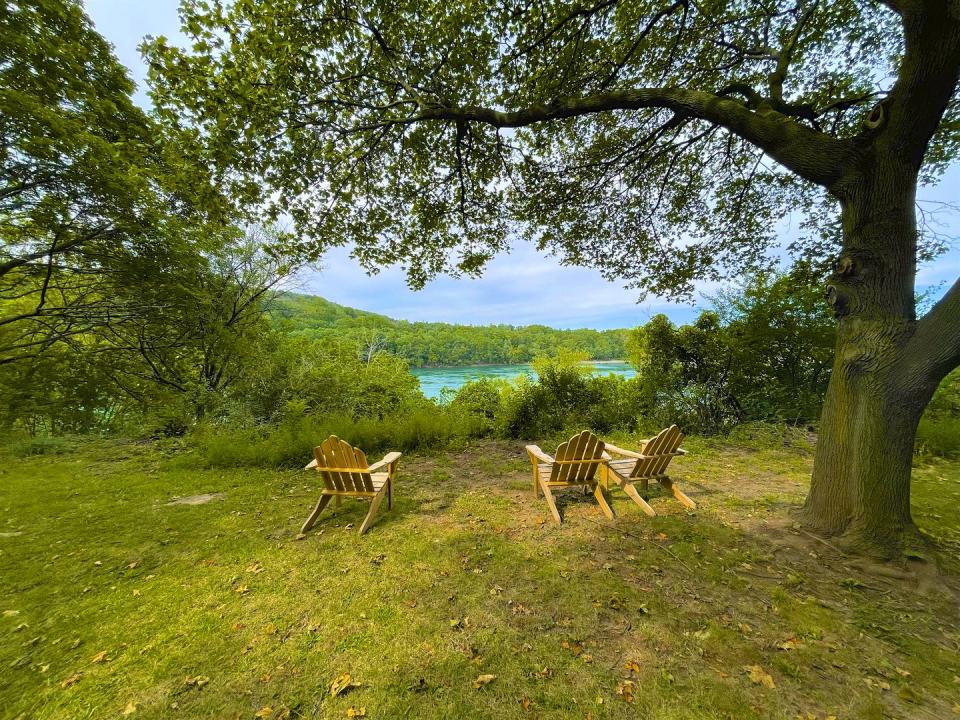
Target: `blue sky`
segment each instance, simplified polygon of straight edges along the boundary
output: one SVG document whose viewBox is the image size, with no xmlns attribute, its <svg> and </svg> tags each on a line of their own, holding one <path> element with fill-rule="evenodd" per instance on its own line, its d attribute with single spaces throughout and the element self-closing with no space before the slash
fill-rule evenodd
<svg viewBox="0 0 960 720">
<path fill-rule="evenodd" d="M 607 328 L 636 326 L 663 311 L 676 322 L 687 322 L 697 314 L 696 306 L 672 303 L 656 297 L 638 298 L 637 293 L 603 279 L 595 269 L 562 267 L 557 260 L 518 242 L 509 253 L 492 260 L 481 279 L 438 278 L 418 293 L 407 289 L 402 271 L 392 267 L 371 278 L 350 258 L 347 249 L 336 249 L 327 255 L 320 269 L 304 271 L 296 282 L 301 291 L 321 295 L 338 303 L 403 319 L 474 324 L 501 323 L 518 325 L 536 323 L 562 328 L 581 327 Z M 145 69 L 136 47 L 145 35 L 164 35 L 174 41 L 179 35 L 178 0 L 85 0 L 85 8 L 99 31 L 113 44 L 120 60 L 129 67 L 138 87 L 137 98 L 145 107 L 149 104 L 143 84 Z M 960 274 L 960 247 L 955 247 L 927 267 L 919 269 L 918 289 L 931 287 L 942 293 Z M 949 171 L 939 186 L 922 190 L 921 200 L 952 202 L 960 195 L 960 166 Z M 960 216 L 944 217 L 945 226 L 938 229 L 946 234 L 960 236 Z M 783 226 L 785 238 L 790 233 L 789 224 Z M 701 293 L 712 289 L 702 285 Z"/>
</svg>

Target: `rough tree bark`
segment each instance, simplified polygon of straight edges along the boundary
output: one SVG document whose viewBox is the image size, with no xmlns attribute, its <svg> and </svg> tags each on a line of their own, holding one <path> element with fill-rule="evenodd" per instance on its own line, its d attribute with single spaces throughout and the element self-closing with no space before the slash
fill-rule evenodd
<svg viewBox="0 0 960 720">
<path fill-rule="evenodd" d="M 919 419 L 941 380 L 960 363 L 960 354 L 954 348 L 960 335 L 960 313 L 950 310 L 958 301 L 958 285 L 918 324 L 914 298 L 918 227 L 914 210 L 917 179 L 929 140 L 957 83 L 960 47 L 956 4 L 931 3 L 928 7 L 899 7 L 904 19 L 907 55 L 898 81 L 891 95 L 873 111 L 864 149 L 856 154 L 842 180 L 829 188 L 842 206 L 843 249 L 826 294 L 839 320 L 835 360 L 823 411 L 811 487 L 801 515 L 808 524 L 825 533 L 841 536 L 852 547 L 890 556 L 897 554 L 916 532 L 910 509 L 910 483 L 913 451 Z M 929 12 L 938 5 L 942 13 Z"/>
<path fill-rule="evenodd" d="M 914 209 L 915 174 L 898 161 L 875 163 L 841 190 L 844 249 L 826 294 L 839 319 L 835 361 L 821 420 L 820 433 L 810 492 L 803 512 L 807 523 L 828 534 L 847 533 L 852 544 L 893 550 L 904 532 L 912 528 L 909 493 L 913 445 L 919 418 L 932 390 L 925 399 L 913 392 L 916 378 L 908 378 L 900 364 L 915 327 L 914 283 L 917 236 Z"/>
</svg>

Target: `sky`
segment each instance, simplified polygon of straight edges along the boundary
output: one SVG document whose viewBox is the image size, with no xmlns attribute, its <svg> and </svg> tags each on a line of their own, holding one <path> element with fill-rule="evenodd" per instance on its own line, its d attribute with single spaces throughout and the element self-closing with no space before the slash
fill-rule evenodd
<svg viewBox="0 0 960 720">
<path fill-rule="evenodd" d="M 657 313 L 665 313 L 676 323 L 690 322 L 709 302 L 704 296 L 717 288 L 700 285 L 694 304 L 673 303 L 657 297 L 639 297 L 637 292 L 605 280 L 596 269 L 562 266 L 556 258 L 538 252 L 535 247 L 517 241 L 509 253 L 490 261 L 481 279 L 438 278 L 418 292 L 406 287 L 404 273 L 398 268 L 388 268 L 371 278 L 349 256 L 349 249 L 335 249 L 326 255 L 319 268 L 302 271 L 295 281 L 297 291 L 320 295 L 337 303 L 405 320 L 476 324 L 542 324 L 560 328 L 590 327 L 600 329 L 631 327 L 642 324 Z M 137 48 L 144 35 L 163 35 L 175 42 L 179 36 L 178 0 L 85 0 L 86 10 L 99 31 L 114 46 L 117 56 L 130 70 L 137 87 L 136 99 L 145 107 L 149 107 L 144 80 L 146 69 Z M 917 290 L 932 289 L 931 298 L 940 295 L 960 274 L 960 244 L 918 272 Z M 920 201 L 952 202 L 960 196 L 960 165 L 947 172 L 939 186 L 921 190 Z M 942 216 L 939 231 L 960 238 L 960 216 Z M 788 221 L 782 229 L 786 239 L 790 231 Z"/>
</svg>

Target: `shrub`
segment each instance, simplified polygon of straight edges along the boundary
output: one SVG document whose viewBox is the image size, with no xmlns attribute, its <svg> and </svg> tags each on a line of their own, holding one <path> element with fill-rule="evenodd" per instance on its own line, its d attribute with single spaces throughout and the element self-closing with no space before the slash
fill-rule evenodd
<svg viewBox="0 0 960 720">
<path fill-rule="evenodd" d="M 916 443 L 917 452 L 922 455 L 949 457 L 960 455 L 960 417 L 930 417 L 926 416 L 921 419 L 918 429 Z"/>
<path fill-rule="evenodd" d="M 919 424 L 916 442 L 916 449 L 919 454 L 946 457 L 960 455 L 960 370 L 956 370 L 945 378 L 941 383 L 928 406 Z"/>
<path fill-rule="evenodd" d="M 402 451 L 426 450 L 452 446 L 483 433 L 483 426 L 465 415 L 426 405 L 383 418 L 353 418 L 347 415 L 318 416 L 304 415 L 289 417 L 276 426 L 262 425 L 252 428 L 204 426 L 192 433 L 188 441 L 201 465 L 209 467 L 262 466 L 269 467 L 301 467 L 311 460 L 313 448 L 330 435 L 337 435 L 367 453 L 373 463 L 375 453 L 395 450 Z"/>
<path fill-rule="evenodd" d="M 46 455 L 61 455 L 67 453 L 75 444 L 74 440 L 67 436 L 56 436 L 46 435 L 32 436 L 23 434 L 10 437 L 5 444 L 10 454 L 19 457 L 26 457 Z"/>
</svg>

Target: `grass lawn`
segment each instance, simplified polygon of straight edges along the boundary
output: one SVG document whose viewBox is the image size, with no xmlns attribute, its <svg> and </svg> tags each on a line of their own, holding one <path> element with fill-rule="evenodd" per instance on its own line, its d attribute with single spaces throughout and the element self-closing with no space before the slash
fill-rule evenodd
<svg viewBox="0 0 960 720">
<path fill-rule="evenodd" d="M 660 515 L 648 519 L 617 489 L 611 494 L 617 521 L 605 521 L 593 500 L 570 490 L 560 494 L 565 524 L 553 525 L 543 500 L 534 501 L 522 444 L 488 442 L 437 455 L 403 457 L 393 506 L 362 539 L 355 534 L 367 506 L 355 500 L 324 514 L 305 539 L 295 538 L 316 497 L 317 477 L 299 471 L 200 470 L 145 443 L 87 443 L 64 455 L 0 461 L 0 718 L 343 718 L 646 718 L 960 718 L 960 628 L 954 565 L 941 577 L 921 561 L 906 572 L 879 572 L 794 528 L 788 510 L 803 497 L 812 458 L 810 445 L 800 439 L 742 436 L 740 441 L 688 440 L 690 455 L 675 462 L 677 484 L 699 504 L 694 512 L 654 490 L 651 503 Z M 960 462 L 918 466 L 913 501 L 917 522 L 956 559 L 960 545 Z M 223 497 L 202 505 L 167 505 L 171 498 L 217 492 Z M 346 673 L 357 686 L 334 696 L 330 684 Z"/>
</svg>

